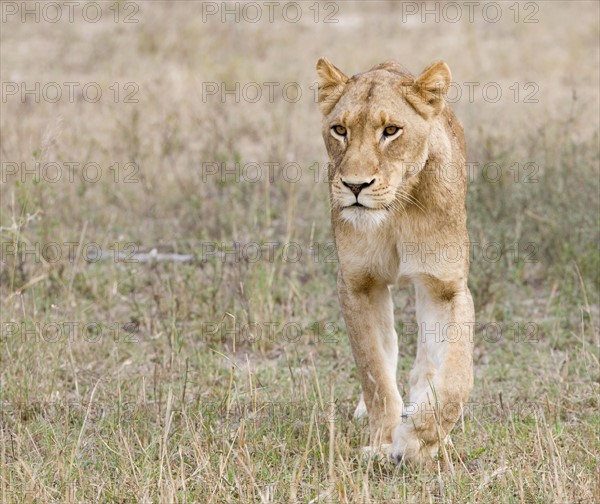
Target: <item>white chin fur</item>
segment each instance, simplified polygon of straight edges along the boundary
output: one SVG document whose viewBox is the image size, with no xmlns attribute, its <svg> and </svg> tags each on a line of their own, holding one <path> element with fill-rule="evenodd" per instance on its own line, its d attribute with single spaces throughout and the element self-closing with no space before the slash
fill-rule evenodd
<svg viewBox="0 0 600 504">
<path fill-rule="evenodd" d="M 381 226 L 388 216 L 388 212 L 385 210 L 372 209 L 356 208 L 343 208 L 340 215 L 343 221 L 350 223 L 358 230 L 372 229 Z"/>
</svg>

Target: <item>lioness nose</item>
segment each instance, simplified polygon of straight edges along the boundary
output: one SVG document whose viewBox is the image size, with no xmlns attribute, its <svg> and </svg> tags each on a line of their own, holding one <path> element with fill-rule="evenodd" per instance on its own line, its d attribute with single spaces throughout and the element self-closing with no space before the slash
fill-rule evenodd
<svg viewBox="0 0 600 504">
<path fill-rule="evenodd" d="M 342 179 L 341 180 L 342 184 L 350 189 L 355 196 L 356 197 L 358 197 L 359 193 L 366 187 L 370 186 L 375 182 L 375 178 L 373 178 L 370 182 L 358 183 L 351 183 L 347 182 Z"/>
</svg>

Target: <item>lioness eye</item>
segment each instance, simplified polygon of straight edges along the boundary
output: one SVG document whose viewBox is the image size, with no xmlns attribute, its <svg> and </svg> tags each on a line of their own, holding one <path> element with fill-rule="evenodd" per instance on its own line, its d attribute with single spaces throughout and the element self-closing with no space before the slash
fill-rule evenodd
<svg viewBox="0 0 600 504">
<path fill-rule="evenodd" d="M 392 136 L 396 134 L 400 128 L 396 126 L 387 126 L 384 130 L 384 136 Z"/>
<path fill-rule="evenodd" d="M 332 128 L 334 132 L 338 135 L 343 136 L 345 136 L 347 132 L 346 128 L 341 125 L 334 125 Z"/>
</svg>

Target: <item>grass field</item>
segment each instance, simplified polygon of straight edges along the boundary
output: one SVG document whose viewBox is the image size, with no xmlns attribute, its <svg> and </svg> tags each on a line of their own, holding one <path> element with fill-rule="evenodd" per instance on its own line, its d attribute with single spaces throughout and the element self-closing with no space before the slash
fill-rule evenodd
<svg viewBox="0 0 600 504">
<path fill-rule="evenodd" d="M 208 2 L 83 2 L 77 5 L 1 1 L 1 162 L 0 503 L 150 502 L 320 502 L 571 503 L 600 501 L 599 326 L 599 5 L 595 2 L 509 2 L 453 7 L 437 2 L 307 2 L 278 5 Z M 476 307 L 475 389 L 449 446 L 431 468 L 399 467 L 361 456 L 360 447 L 368 444 L 368 423 L 351 418 L 360 389 L 335 290 L 336 264 L 329 220 L 325 151 L 315 94 L 315 62 L 323 55 L 350 75 L 392 58 L 416 73 L 436 59 L 446 60 L 453 72 L 452 105 L 465 129 L 469 154 L 469 231 L 473 242 L 470 284 Z M 398 289 L 393 293 L 400 344 L 399 381 L 404 393 L 416 346 L 413 293 Z"/>
</svg>

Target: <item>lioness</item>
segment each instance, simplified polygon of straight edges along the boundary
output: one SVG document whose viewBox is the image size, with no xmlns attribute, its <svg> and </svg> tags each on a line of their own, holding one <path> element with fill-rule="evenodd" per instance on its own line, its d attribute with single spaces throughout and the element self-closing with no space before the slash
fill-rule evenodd
<svg viewBox="0 0 600 504">
<path fill-rule="evenodd" d="M 443 98 L 451 82 L 451 72 L 444 62 L 434 63 L 415 78 L 394 62 L 383 63 L 350 78 L 326 59 L 321 57 L 316 66 L 319 77 L 319 103 L 323 116 L 322 134 L 330 158 L 329 179 L 332 224 L 339 262 L 338 293 L 361 383 L 364 405 L 359 404 L 357 415 L 366 406 L 370 427 L 370 449 L 390 454 L 395 461 L 424 462 L 432 458 L 459 418 L 473 386 L 472 359 L 474 308 L 467 282 L 469 266 L 469 241 L 466 224 L 466 193 L 465 146 L 463 129 Z M 410 375 L 409 402 L 403 403 L 396 382 L 398 344 L 389 285 L 408 283 L 415 285 L 419 339 L 415 363 Z"/>
</svg>

